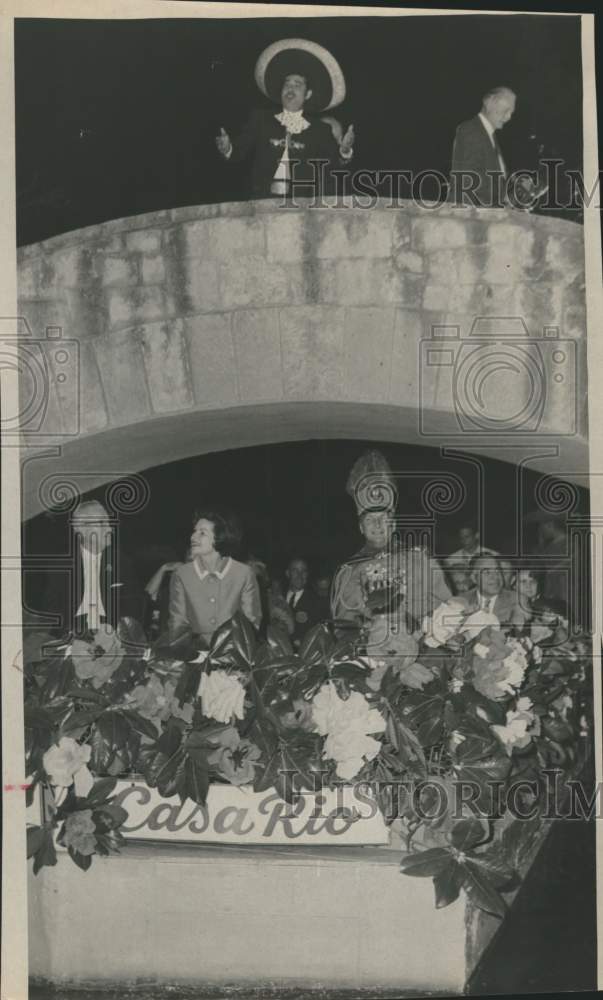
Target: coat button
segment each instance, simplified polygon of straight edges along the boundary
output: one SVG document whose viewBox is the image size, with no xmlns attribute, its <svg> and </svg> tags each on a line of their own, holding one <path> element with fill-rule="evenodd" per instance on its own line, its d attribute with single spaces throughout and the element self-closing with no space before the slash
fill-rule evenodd
<svg viewBox="0 0 603 1000">
<path fill-rule="evenodd" d="M 215 624 L 216 622 L 216 618 L 211 618 L 210 620 L 210 624 Z"/>
</svg>

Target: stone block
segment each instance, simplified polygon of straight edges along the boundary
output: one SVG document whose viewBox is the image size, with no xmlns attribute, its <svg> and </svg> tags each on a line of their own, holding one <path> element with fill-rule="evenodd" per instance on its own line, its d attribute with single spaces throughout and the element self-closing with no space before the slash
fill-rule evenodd
<svg viewBox="0 0 603 1000">
<path fill-rule="evenodd" d="M 75 328 L 73 323 L 68 300 L 62 297 L 54 300 L 38 299 L 31 301 L 20 299 L 18 303 L 19 315 L 25 320 L 32 337 L 36 339 L 45 339 L 47 327 L 60 327 L 63 337 L 73 337 Z"/>
<path fill-rule="evenodd" d="M 232 332 L 232 314 L 217 312 L 192 316 L 184 318 L 184 331 L 188 348 L 189 369 L 195 398 L 199 405 L 229 406 L 238 401 L 238 389 L 236 363 Z"/>
<path fill-rule="evenodd" d="M 162 255 L 156 255 L 154 256 L 143 256 L 141 259 L 141 271 L 142 281 L 144 285 L 161 284 L 165 283 L 166 273 L 164 260 Z"/>
<path fill-rule="evenodd" d="M 283 387 L 280 334 L 277 310 L 267 308 L 239 311 L 233 315 L 233 331 L 238 377 L 240 402 L 247 403 L 279 399 L 283 398 Z"/>
<path fill-rule="evenodd" d="M 561 335 L 577 340 L 582 340 L 586 341 L 587 331 L 587 326 L 586 313 L 584 308 L 569 307 L 565 309 Z"/>
<path fill-rule="evenodd" d="M 45 279 L 47 284 L 52 286 L 73 289 L 82 288 L 86 283 L 95 278 L 98 265 L 97 256 L 86 244 L 79 244 L 71 248 L 48 255 L 44 264 L 49 270 Z"/>
<path fill-rule="evenodd" d="M 125 233 L 125 241 L 127 249 L 132 252 L 136 252 L 146 254 L 155 254 L 159 252 L 161 244 L 162 230 L 149 228 L 134 230 Z"/>
<path fill-rule="evenodd" d="M 395 253 L 393 260 L 397 270 L 408 271 L 415 274 L 422 274 L 424 269 L 424 259 L 422 255 L 412 251 L 403 249 Z"/>
<path fill-rule="evenodd" d="M 177 311 L 185 314 L 220 309 L 222 300 L 220 294 L 217 264 L 212 261 L 202 261 L 198 259 L 190 259 L 186 261 L 173 261 L 170 267 L 167 286 L 177 305 Z"/>
<path fill-rule="evenodd" d="M 425 286 L 423 296 L 423 308 L 427 310 L 448 310 L 451 293 L 451 287 L 447 284 L 442 284 L 428 280 Z"/>
<path fill-rule="evenodd" d="M 397 405 L 416 407 L 420 401 L 420 393 L 421 378 L 425 375 L 429 378 L 431 370 L 423 372 L 424 356 L 423 342 L 429 341 L 429 326 L 420 312 L 412 310 L 396 309 L 393 330 L 389 385 L 388 394 L 383 400 Z M 433 313 L 431 318 L 436 321 L 439 314 Z"/>
<path fill-rule="evenodd" d="M 363 258 L 368 259 L 390 257 L 392 249 L 392 232 L 393 214 L 385 211 L 363 211 L 359 209 L 353 212 L 331 215 L 322 212 L 318 218 L 315 253 L 318 258 Z"/>
<path fill-rule="evenodd" d="M 109 293 L 109 322 L 111 327 L 115 328 L 134 325 L 166 317 L 170 312 L 168 303 L 162 289 L 156 286 L 134 286 L 128 289 L 112 289 Z"/>
<path fill-rule="evenodd" d="M 383 260 L 347 259 L 332 262 L 330 267 L 322 268 L 320 272 L 320 297 L 322 302 L 346 305 L 362 305 L 392 303 L 404 304 L 412 286 L 407 281 L 408 276 L 397 271 L 392 261 L 388 259 Z"/>
<path fill-rule="evenodd" d="M 428 252 L 450 248 L 458 248 L 466 245 L 469 241 L 467 223 L 456 218 L 443 218 L 433 215 L 412 219 L 412 235 L 411 240 L 413 249 L 419 252 Z"/>
<path fill-rule="evenodd" d="M 315 253 L 314 243 L 306 238 L 311 228 L 308 218 L 302 213 L 291 210 L 284 209 L 280 214 L 265 215 L 267 258 L 269 262 L 274 263 L 299 261 L 303 258 Z"/>
<path fill-rule="evenodd" d="M 244 260 L 233 259 L 219 263 L 219 275 L 222 303 L 224 308 L 241 308 L 257 306 L 274 306 L 288 304 L 291 298 L 289 274 L 286 268 L 280 265 L 270 263 L 260 258 L 250 257 Z"/>
<path fill-rule="evenodd" d="M 345 380 L 343 366 L 344 310 L 336 307 L 320 306 L 303 306 L 279 310 L 283 380 L 285 397 L 289 399 L 323 399 L 342 398 Z"/>
<path fill-rule="evenodd" d="M 82 342 L 79 346 L 79 387 L 80 415 L 79 421 L 80 433 L 84 434 L 97 432 L 106 428 L 110 424 L 103 390 L 101 374 L 98 369 L 93 349 L 90 343 Z"/>
<path fill-rule="evenodd" d="M 105 256 L 103 261 L 102 270 L 102 284 L 105 286 L 127 286 L 136 284 L 138 280 L 138 270 L 136 258 L 132 255 L 126 257 L 122 256 Z"/>
<path fill-rule="evenodd" d="M 518 314 L 522 316 L 531 332 L 540 331 L 544 325 L 561 325 L 563 317 L 563 308 L 564 288 L 559 285 L 549 285 L 540 283 L 524 284 L 517 286 L 516 299 Z"/>
<path fill-rule="evenodd" d="M 517 287 L 512 284 L 495 284 L 481 283 L 475 287 L 473 299 L 474 315 L 501 316 L 519 316 L 517 300 Z"/>
<path fill-rule="evenodd" d="M 183 240 L 182 246 L 186 255 L 192 257 L 225 260 L 244 255 L 254 255 L 263 256 L 265 251 L 264 223 L 252 216 L 241 218 L 213 218 L 187 223 L 182 226 Z"/>
<path fill-rule="evenodd" d="M 346 398 L 364 402 L 377 402 L 382 403 L 388 401 L 390 384 L 395 308 L 370 307 L 346 308 L 344 331 L 344 362 Z"/>
<path fill-rule="evenodd" d="M 584 248 L 582 242 L 570 238 L 566 238 L 556 235 L 552 235 L 547 239 L 545 254 L 545 263 L 551 273 L 552 280 L 560 280 L 567 284 L 584 276 Z"/>
<path fill-rule="evenodd" d="M 187 348 L 182 319 L 178 318 L 170 322 L 153 323 L 141 327 L 139 333 L 153 412 L 160 413 L 189 409 L 194 403 L 193 392 L 189 377 Z"/>
<path fill-rule="evenodd" d="M 145 370 L 138 331 L 131 328 L 108 336 L 98 338 L 94 343 L 94 352 L 98 368 L 101 373 L 104 394 L 111 424 L 117 427 L 146 418 L 152 414 L 145 375 Z"/>
</svg>

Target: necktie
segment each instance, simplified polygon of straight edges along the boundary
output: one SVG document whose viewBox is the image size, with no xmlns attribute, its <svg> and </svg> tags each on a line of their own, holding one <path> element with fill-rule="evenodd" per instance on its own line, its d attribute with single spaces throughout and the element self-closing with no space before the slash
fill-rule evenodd
<svg viewBox="0 0 603 1000">
<path fill-rule="evenodd" d="M 292 609 L 295 607 L 296 599 L 296 592 L 292 592 L 289 599 L 289 604 Z"/>
</svg>

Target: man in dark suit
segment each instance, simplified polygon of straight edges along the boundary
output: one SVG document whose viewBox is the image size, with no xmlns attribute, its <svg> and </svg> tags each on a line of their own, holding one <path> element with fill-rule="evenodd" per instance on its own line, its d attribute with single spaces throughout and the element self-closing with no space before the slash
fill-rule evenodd
<svg viewBox="0 0 603 1000">
<path fill-rule="evenodd" d="M 287 603 L 292 610 L 295 624 L 293 633 L 291 637 L 294 647 L 299 648 L 306 633 L 323 619 L 322 609 L 320 600 L 308 585 L 309 575 L 308 565 L 305 559 L 300 557 L 295 557 L 290 560 L 286 572 L 288 587 L 286 598 Z"/>
<path fill-rule="evenodd" d="M 451 180 L 449 198 L 456 203 L 486 207 L 503 207 L 507 202 L 505 187 L 508 176 L 507 168 L 498 141 L 496 133 L 510 120 L 515 110 L 516 96 L 509 87 L 497 87 L 484 95 L 481 111 L 473 118 L 460 124 L 456 131 L 452 154 Z"/>
<path fill-rule="evenodd" d="M 333 187 L 330 173 L 333 167 L 350 161 L 353 154 L 354 132 L 351 125 L 338 141 L 329 123 L 310 116 L 309 109 L 331 108 L 345 97 L 345 85 L 341 71 L 332 56 L 320 46 L 301 39 L 286 39 L 269 47 L 260 57 L 256 66 L 256 81 L 262 92 L 281 107 L 280 112 L 260 109 L 254 111 L 240 133 L 232 140 L 223 127 L 216 139 L 217 149 L 226 160 L 237 163 L 252 156 L 251 187 L 254 197 L 285 196 L 307 197 L 326 193 Z"/>
<path fill-rule="evenodd" d="M 144 593 L 138 582 L 131 561 L 116 543 L 115 525 L 104 507 L 96 501 L 83 501 L 75 510 L 72 517 L 73 541 L 70 558 L 57 560 L 57 566 L 47 570 L 42 611 L 53 616 L 52 631 L 58 636 L 72 630 L 77 633 L 99 628 L 106 623 L 116 626 L 120 618 L 129 616 L 142 623 L 144 617 L 145 601 Z"/>
</svg>

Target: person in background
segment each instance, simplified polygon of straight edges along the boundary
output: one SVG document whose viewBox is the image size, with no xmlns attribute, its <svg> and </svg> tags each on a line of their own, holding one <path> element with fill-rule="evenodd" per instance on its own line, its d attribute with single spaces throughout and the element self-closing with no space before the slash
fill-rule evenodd
<svg viewBox="0 0 603 1000">
<path fill-rule="evenodd" d="M 269 622 L 272 627 L 290 639 L 293 635 L 295 628 L 295 619 L 293 611 L 287 602 L 283 593 L 282 586 L 279 580 L 275 579 L 271 581 L 268 597 L 269 599 Z"/>
<path fill-rule="evenodd" d="M 148 580 L 145 589 L 148 600 L 148 608 L 145 617 L 146 630 L 152 640 L 167 631 L 169 619 L 169 599 L 171 578 L 172 572 L 183 564 L 178 560 L 170 560 L 163 563 Z M 192 558 L 189 546 L 184 561 L 188 562 Z"/>
<path fill-rule="evenodd" d="M 321 620 L 328 620 L 330 617 L 330 596 L 332 581 L 332 577 L 327 571 L 321 570 L 314 580 L 314 591 L 320 603 L 321 611 Z"/>
<path fill-rule="evenodd" d="M 500 85 L 484 95 L 480 112 L 469 120 L 463 122 L 457 127 L 453 146 L 449 198 L 458 204 L 477 205 L 484 207 L 503 207 L 506 203 L 505 183 L 508 172 L 496 134 L 511 118 L 515 110 L 516 96 L 510 88 Z"/>
<path fill-rule="evenodd" d="M 216 629 L 240 610 L 256 628 L 260 626 L 262 614 L 259 588 L 254 571 L 251 567 L 232 558 L 231 552 L 238 551 L 240 536 L 227 516 L 216 510 L 202 509 L 195 513 L 191 544 L 192 561 L 173 569 L 170 587 L 169 630 L 172 634 L 188 628 L 208 645 Z"/>
<path fill-rule="evenodd" d="M 257 556 L 250 554 L 247 560 L 248 565 L 253 569 L 255 575 L 259 590 L 262 614 L 259 630 L 263 638 L 266 634 L 266 629 L 270 619 L 270 600 L 269 596 L 271 583 L 270 576 L 267 564 Z"/>
<path fill-rule="evenodd" d="M 286 600 L 294 615 L 295 625 L 292 637 L 294 647 L 299 648 L 304 637 L 309 630 L 321 621 L 321 614 L 322 610 L 320 602 L 313 590 L 308 586 L 309 576 L 308 562 L 305 558 L 296 556 L 291 558 L 285 573 L 288 587 L 286 595 Z"/>
<path fill-rule="evenodd" d="M 452 563 L 447 566 L 448 573 L 447 573 L 451 587 L 452 593 L 455 595 L 466 593 L 471 590 L 474 586 L 470 571 L 465 563 Z"/>
<path fill-rule="evenodd" d="M 543 558 L 543 568 L 544 578 L 542 594 L 543 600 L 558 608 L 563 609 L 562 613 L 566 615 L 568 604 L 569 580 L 571 559 L 568 554 L 568 543 L 565 519 L 561 517 L 543 513 L 538 519 L 538 543 L 534 554 Z"/>
<path fill-rule="evenodd" d="M 516 573 L 509 559 L 499 557 L 499 564 L 503 575 L 504 587 L 507 589 L 513 589 Z"/>
<path fill-rule="evenodd" d="M 495 551 L 480 544 L 480 539 L 479 534 L 474 525 L 462 525 L 458 532 L 458 540 L 461 546 L 449 555 L 446 560 L 447 565 L 463 564 L 469 568 L 474 558 L 479 554 L 484 554 L 496 556 L 499 555 Z"/>
</svg>

